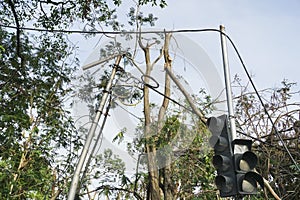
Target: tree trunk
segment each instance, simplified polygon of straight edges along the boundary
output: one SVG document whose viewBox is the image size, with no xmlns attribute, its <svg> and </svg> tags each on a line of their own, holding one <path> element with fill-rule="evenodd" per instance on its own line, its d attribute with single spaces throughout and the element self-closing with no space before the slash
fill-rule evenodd
<svg viewBox="0 0 300 200">
<path fill-rule="evenodd" d="M 173 200 L 174 197 L 173 192 L 173 184 L 171 178 L 171 153 L 166 153 L 164 157 L 164 168 L 162 169 L 163 173 L 163 182 L 164 200 Z M 167 109 L 169 104 L 169 100 L 168 97 L 170 97 L 171 91 L 171 86 L 170 81 L 171 83 L 170 77 L 166 72 L 165 75 L 165 89 L 164 94 L 165 96 L 163 100 L 162 106 L 160 107 L 158 119 L 158 125 L 159 123 L 158 129 L 160 132 L 161 128 L 162 130 L 165 113 Z M 171 37 L 171 34 L 165 34 L 165 39 L 163 51 L 164 59 L 165 62 L 164 67 L 170 70 L 171 70 L 172 64 L 172 60 L 169 54 L 169 45 Z"/>
<path fill-rule="evenodd" d="M 160 198 L 159 177 L 157 164 L 156 157 L 156 147 L 154 143 L 150 142 L 149 144 L 148 139 L 152 137 L 151 128 L 150 129 L 151 124 L 150 107 L 149 92 L 149 88 L 145 85 L 149 84 L 149 77 L 151 73 L 152 69 L 152 66 L 150 62 L 150 55 L 149 48 L 145 47 L 143 49 L 145 54 L 146 66 L 146 71 L 144 79 L 145 84 L 144 89 L 144 110 L 145 122 L 144 127 L 145 137 L 147 138 L 145 146 L 147 148 L 145 148 L 147 156 L 149 175 L 149 195 L 146 199 L 155 200 L 159 200 Z"/>
</svg>

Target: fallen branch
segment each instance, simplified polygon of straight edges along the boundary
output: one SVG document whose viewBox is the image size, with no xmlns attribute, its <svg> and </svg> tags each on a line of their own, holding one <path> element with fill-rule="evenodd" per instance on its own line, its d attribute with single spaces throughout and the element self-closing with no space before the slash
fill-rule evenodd
<svg viewBox="0 0 300 200">
<path fill-rule="evenodd" d="M 173 73 L 169 68 L 165 68 L 165 69 L 167 73 L 171 78 L 175 84 L 176 84 L 179 89 L 183 94 L 187 100 L 193 112 L 197 115 L 198 115 L 198 116 L 203 123 L 206 123 L 206 119 L 203 112 L 197 108 L 195 104 L 194 104 L 191 96 L 190 95 L 184 88 L 178 80 Z"/>
</svg>

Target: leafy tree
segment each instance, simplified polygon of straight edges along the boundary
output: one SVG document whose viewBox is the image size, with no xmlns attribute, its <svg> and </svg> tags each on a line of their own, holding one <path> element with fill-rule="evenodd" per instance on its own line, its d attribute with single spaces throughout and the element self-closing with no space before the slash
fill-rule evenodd
<svg viewBox="0 0 300 200">
<path fill-rule="evenodd" d="M 6 0 L 0 2 L 0 15 L 1 23 L 0 30 L 1 52 L 0 63 L 1 67 L 0 78 L 0 103 L 1 107 L 0 116 L 0 178 L 1 184 L 0 199 L 55 199 L 59 196 L 65 196 L 73 169 L 73 165 L 78 156 L 77 152 L 82 145 L 82 136 L 75 129 L 68 107 L 66 107 L 71 90 L 68 85 L 72 79 L 72 75 L 78 64 L 78 60 L 73 52 L 75 49 L 73 45 L 69 43 L 67 35 L 62 32 L 52 31 L 56 29 L 67 29 L 71 27 L 73 22 L 81 21 L 86 24 L 85 30 L 93 30 L 96 22 L 102 23 L 114 29 L 119 28 L 115 15 L 116 7 L 121 5 L 121 1 L 115 0 L 111 2 L 103 1 L 84 1 L 80 0 L 62 1 L 44 1 Z M 48 30 L 34 33 L 23 30 L 22 27 L 27 25 Z M 165 1 L 140 1 L 141 4 L 166 5 Z"/>
<path fill-rule="evenodd" d="M 64 105 L 69 89 L 65 86 L 71 79 L 71 75 L 75 67 L 69 59 L 73 47 L 68 45 L 66 38 L 63 34 L 46 32 L 34 35 L 18 29 L 15 32 L 2 27 L 0 27 L 0 39 L 3 49 L 1 59 L 0 85 L 1 89 L 0 98 L 1 111 L 0 130 L 1 186 L 0 199 L 23 199 L 27 198 L 38 199 L 54 199 L 65 189 L 68 178 L 68 173 L 72 172 L 71 164 L 77 155 L 68 149 L 72 146 L 78 149 L 81 143 L 73 132 L 72 120 Z M 18 28 L 34 17 L 37 2 L 17 1 L 19 2 L 5 1 L 0 3 L 1 9 L 0 16 L 2 25 L 16 24 Z M 67 150 L 67 154 L 60 153 Z M 57 162 L 60 158 L 63 162 Z"/>
<path fill-rule="evenodd" d="M 180 84 L 181 80 L 172 73 L 173 61 L 169 49 L 170 42 L 173 38 L 171 34 L 144 35 L 140 34 L 126 34 L 125 30 L 140 30 L 145 27 L 154 26 L 157 19 L 152 13 L 142 13 L 141 8 L 147 5 L 163 7 L 168 6 L 164 0 L 138 0 L 128 11 L 128 25 L 119 21 L 117 10 L 125 3 L 119 0 L 107 1 L 85 0 L 54 1 L 50 0 L 45 1 L 5 0 L 0 3 L 0 17 L 1 21 L 0 32 L 0 106 L 0 199 L 62 199 L 66 197 L 74 168 L 87 130 L 83 128 L 76 130 L 68 104 L 74 105 L 68 98 L 75 96 L 88 104 L 92 115 L 96 107 L 95 102 L 101 98 L 109 76 L 109 68 L 101 72 L 100 79 L 87 73 L 80 77 L 81 88 L 74 91 L 70 89 L 74 73 L 78 64 L 78 59 L 74 56 L 76 49 L 69 41 L 66 32 L 57 30 L 68 30 L 74 23 L 83 22 L 85 31 L 102 30 L 103 25 L 113 30 L 124 31 L 123 37 L 135 44 L 135 49 L 127 49 L 121 45 L 117 38 L 112 38 L 112 42 L 99 52 L 102 58 L 122 53 L 125 67 L 138 67 L 143 74 L 142 79 L 132 77 L 130 73 L 118 72 L 117 76 L 119 83 L 115 85 L 113 93 L 115 98 L 111 102 L 112 109 L 118 106 L 142 102 L 144 115 L 136 129 L 136 139 L 128 145 L 128 152 L 138 157 L 136 172 L 131 178 L 126 174 L 124 162 L 109 150 L 105 150 L 103 154 L 94 156 L 86 168 L 79 187 L 80 192 L 78 197 L 93 199 L 102 195 L 117 199 L 209 199 L 216 198 L 217 192 L 213 184 L 214 170 L 211 164 L 212 151 L 202 152 L 208 132 L 204 123 L 206 115 L 213 109 L 210 97 L 202 91 L 198 97 L 189 95 Z M 282 145 L 256 99 L 243 88 L 243 93 L 236 99 L 237 113 L 240 132 L 250 137 L 259 138 L 255 146 L 261 159 L 258 170 L 269 180 L 276 193 L 283 198 L 294 199 L 299 198 L 299 173 L 283 149 Z M 266 105 L 296 161 L 299 161 L 299 120 L 299 103 L 290 103 L 292 84 L 284 80 L 283 87 L 271 93 L 270 100 Z M 158 62 L 163 63 L 165 72 L 163 99 L 161 104 L 151 102 L 150 91 L 154 89 L 155 79 L 152 74 Z M 178 104 L 170 100 L 173 91 L 183 93 L 185 100 L 179 99 L 186 106 L 178 108 Z M 21 28 L 28 25 L 47 30 L 32 33 Z M 142 70 L 136 59 L 140 49 L 146 66 Z M 127 130 L 123 129 L 116 137 L 115 141 L 122 139 Z M 122 84 L 132 78 L 132 88 Z M 187 107 L 191 107 L 196 116 L 187 112 Z M 271 196 L 267 190 L 264 195 Z M 85 34 L 88 38 L 94 34 Z M 153 46 L 159 51 L 153 52 Z M 146 170 L 139 171 L 140 167 Z"/>
<path fill-rule="evenodd" d="M 186 119 L 196 117 L 192 115 L 182 114 L 184 110 L 176 109 L 169 98 L 174 89 L 170 84 L 171 80 L 178 83 L 178 78 L 172 74 L 172 59 L 169 53 L 169 45 L 172 35 L 168 34 L 152 35 L 138 34 L 134 36 L 124 33 L 126 39 L 136 44 L 135 49 L 129 49 L 121 46 L 117 38 L 113 38 L 112 42 L 100 51 L 101 57 L 108 57 L 119 53 L 124 54 L 124 62 L 127 67 L 140 67 L 140 63 L 136 62 L 137 53 L 140 49 L 144 60 L 145 68 L 138 70 L 143 73 L 142 79 L 131 76 L 127 73 L 119 73 L 118 82 L 124 78 L 125 82 L 131 78 L 143 86 L 137 87 L 132 82 L 132 88 L 139 88 L 133 90 L 117 84 L 113 94 L 117 96 L 113 101 L 114 107 L 125 103 L 136 105 L 134 102 L 142 100 L 144 116 L 137 128 L 135 142 L 127 144 L 130 154 L 138 156 L 137 165 L 145 168 L 147 172 L 139 171 L 132 177 L 124 177 L 122 184 L 117 187 L 105 187 L 115 195 L 130 199 L 134 198 L 139 199 L 210 199 L 218 197 L 213 182 L 214 171 L 210 163 L 212 153 L 208 151 L 207 155 L 198 154 L 208 129 L 204 126 L 205 116 L 211 110 L 206 110 L 208 105 L 213 105 L 208 95 L 196 100 L 206 100 L 196 107 L 192 101 L 196 99 L 184 94 L 188 104 L 200 117 L 193 120 L 193 128 L 186 127 Z M 254 96 L 242 93 L 236 99 L 237 120 L 240 128 L 239 133 L 255 139 L 260 138 L 255 149 L 266 148 L 264 140 L 260 139 L 264 133 L 269 132 L 273 133 L 266 117 Z M 155 78 L 152 77 L 152 73 L 159 61 L 163 61 L 165 77 L 163 85 L 165 86 L 163 101 L 160 106 L 150 101 L 150 91 L 155 88 Z M 151 26 L 156 19 L 150 14 L 147 18 L 140 10 L 140 3 L 136 9 L 132 8 L 129 14 L 130 19 L 129 24 L 134 26 L 139 31 L 148 21 Z M 280 182 L 282 187 L 278 187 L 278 182 L 273 182 L 274 177 L 270 178 L 271 172 L 263 175 L 270 182 L 272 187 L 277 186 L 276 193 L 283 193 L 284 189 L 291 187 L 291 191 L 297 190 L 293 184 L 297 179 L 297 170 L 287 172 L 287 180 Z M 285 83 L 285 89 L 276 91 L 274 95 L 281 92 L 283 96 L 277 99 L 277 111 L 272 116 L 286 116 L 282 114 L 290 107 L 286 102 L 290 97 L 287 92 L 292 85 Z M 100 80 L 95 80 L 89 76 L 86 80 L 91 81 L 86 86 L 91 86 L 96 93 L 95 98 L 101 97 L 99 90 L 104 88 L 108 75 L 103 71 L 104 76 L 100 76 Z M 176 136 L 176 145 L 184 145 L 183 138 L 190 138 L 192 142 L 188 144 L 188 148 L 184 150 L 176 150 L 173 141 Z M 294 107 L 292 121 L 294 125 L 297 118 L 294 114 L 298 111 L 296 102 Z M 126 131 L 122 130 L 113 140 L 122 139 Z M 261 160 L 265 161 L 266 155 L 259 150 L 258 154 Z M 281 160 L 276 162 L 278 168 L 286 156 L 282 153 Z M 248 198 L 250 199 L 263 199 L 262 194 Z M 291 193 L 289 198 L 297 198 L 298 193 Z M 184 92 L 182 88 L 177 83 L 177 91 Z M 272 190 L 267 190 L 264 195 L 269 197 Z M 158 54 L 153 53 L 154 46 L 159 50 Z M 129 91 L 131 96 L 121 95 Z M 196 131 L 200 134 L 194 135 L 190 133 Z M 99 188 L 103 189 L 106 185 L 102 184 Z M 278 170 L 276 179 L 280 179 Z M 260 164 L 258 170 L 264 169 Z M 276 145 L 280 144 L 277 137 Z M 282 110 L 278 114 L 278 107 Z M 274 105 L 268 108 L 275 109 Z M 275 101 L 273 96 L 270 101 Z M 190 167 L 186 171 L 186 166 Z"/>
<path fill-rule="evenodd" d="M 174 104 L 169 102 L 171 91 L 175 86 L 171 86 L 171 79 L 167 74 L 164 83 L 165 88 L 164 96 L 165 96 L 161 107 L 149 101 L 149 91 L 152 87 L 150 81 L 154 80 L 151 76 L 151 71 L 156 65 L 161 58 L 165 58 L 165 65 L 171 66 L 170 57 L 168 54 L 168 45 L 171 35 L 151 37 L 142 36 L 137 39 L 146 61 L 145 74 L 141 80 L 133 76 L 129 73 L 121 71 L 118 75 L 117 82 L 113 90 L 114 97 L 113 104 L 116 107 L 121 104 L 134 104 L 142 98 L 145 117 L 138 126 L 136 134 L 136 138 L 132 143 L 128 143 L 128 149 L 131 155 L 135 155 L 138 159 L 137 164 L 137 170 L 144 167 L 148 173 L 137 171 L 134 177 L 124 177 L 124 183 L 117 188 L 106 187 L 103 183 L 98 188 L 111 190 L 112 194 L 126 198 L 147 199 L 157 199 L 195 198 L 210 199 L 216 196 L 216 192 L 212 183 L 214 171 L 211 165 L 211 160 L 212 152 L 202 152 L 208 147 L 202 147 L 208 144 L 203 141 L 208 137 L 208 131 L 203 121 L 182 109 L 174 108 Z M 92 105 L 88 106 L 93 108 L 93 104 L 95 98 L 100 98 L 102 89 L 104 89 L 109 75 L 108 71 L 98 72 L 100 76 L 96 75 L 91 71 L 81 77 L 83 87 L 78 92 L 79 98 L 85 90 L 85 94 L 92 93 L 89 95 L 84 95 L 82 100 Z M 202 96 L 197 99 L 201 108 L 208 113 L 211 111 L 211 100 L 207 94 L 202 90 Z M 158 40 L 163 40 L 161 53 L 153 63 L 150 59 L 151 44 L 161 44 Z M 107 56 L 107 52 L 124 52 L 122 46 L 118 46 L 118 42 L 112 42 L 102 50 L 104 57 Z M 131 52 L 136 50 L 133 50 L 123 56 L 126 64 L 126 70 L 137 65 Z M 143 85 L 140 89 L 130 89 L 135 88 L 134 84 L 129 88 L 124 86 L 129 79 L 136 81 Z M 114 140 L 123 139 L 126 130 L 119 132 Z M 193 127 L 188 127 L 189 120 L 193 125 Z M 91 74 L 101 79 L 96 80 Z M 158 114 L 152 111 L 155 110 L 159 110 Z M 145 46 L 141 41 L 146 41 Z M 129 93 L 129 95 L 123 95 Z"/>
</svg>

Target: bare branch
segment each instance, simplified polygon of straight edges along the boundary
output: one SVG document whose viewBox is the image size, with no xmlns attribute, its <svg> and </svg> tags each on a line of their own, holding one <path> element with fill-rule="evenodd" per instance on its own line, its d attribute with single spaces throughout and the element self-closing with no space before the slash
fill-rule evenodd
<svg viewBox="0 0 300 200">
<path fill-rule="evenodd" d="M 155 60 L 152 64 L 152 67 L 161 59 L 163 55 L 163 51 L 161 49 L 160 54 Z"/>
<path fill-rule="evenodd" d="M 142 200 L 143 200 L 141 196 L 137 193 L 134 191 L 129 190 L 127 189 L 115 187 L 113 187 L 109 185 L 103 185 L 95 189 L 85 193 L 84 193 L 80 195 L 85 195 L 90 193 L 97 192 L 97 191 L 106 189 L 116 191 L 124 191 L 132 194 L 137 198 L 135 199 Z"/>
<path fill-rule="evenodd" d="M 203 111 L 199 110 L 195 104 L 194 104 L 191 96 L 190 95 L 181 84 L 170 69 L 166 68 L 165 69 L 167 73 L 171 78 L 177 86 L 179 89 L 183 94 L 187 100 L 193 111 L 197 116 L 198 114 L 198 116 L 203 123 L 206 123 L 206 119 L 204 114 Z"/>
<path fill-rule="evenodd" d="M 268 181 L 264 178 L 263 177 L 264 185 L 270 192 L 276 200 L 281 200 L 281 199 L 275 192 L 270 185 Z"/>
<path fill-rule="evenodd" d="M 21 49 L 20 51 L 21 47 L 20 34 L 20 25 L 17 13 L 13 2 L 11 1 L 13 0 L 7 0 L 7 2 L 13 14 L 16 25 L 16 36 L 17 44 L 16 48 L 18 57 L 22 58 L 21 57 Z"/>
<path fill-rule="evenodd" d="M 163 103 L 162 104 L 159 111 L 158 119 L 159 125 L 160 123 L 159 129 L 159 131 L 161 127 L 161 123 L 164 117 L 166 109 L 167 109 L 169 102 L 170 93 L 170 77 L 166 72 L 165 77 L 165 87 Z M 165 41 L 163 49 L 163 53 L 165 61 L 165 68 L 171 69 L 172 63 L 172 59 L 170 58 L 169 51 L 169 41 L 170 43 L 171 34 L 165 34 Z"/>
</svg>

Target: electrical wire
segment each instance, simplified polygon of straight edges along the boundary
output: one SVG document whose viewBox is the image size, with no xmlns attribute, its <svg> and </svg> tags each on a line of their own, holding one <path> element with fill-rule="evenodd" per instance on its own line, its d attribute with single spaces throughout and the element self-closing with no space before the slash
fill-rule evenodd
<svg viewBox="0 0 300 200">
<path fill-rule="evenodd" d="M 209 32 L 207 31 L 221 32 L 220 30 L 211 28 L 203 29 L 186 29 L 172 30 L 154 31 L 156 30 L 150 31 L 90 31 L 74 30 L 54 29 L 44 29 L 40 28 L 24 27 L 18 27 L 9 25 L 1 24 L 0 23 L 0 27 L 15 29 L 31 31 L 44 32 L 60 33 L 77 34 L 110 34 L 114 35 L 127 34 L 142 34 L 161 33 L 178 33 L 191 32 L 189 33 L 196 32 Z"/>
<path fill-rule="evenodd" d="M 280 134 L 273 121 L 265 105 L 252 79 L 240 54 L 236 46 L 229 36 L 225 34 L 224 34 L 231 44 L 235 51 L 244 70 L 257 96 L 259 100 L 259 101 L 263 107 L 264 111 L 266 114 L 275 132 L 289 156 L 292 161 L 297 169 L 300 171 L 300 168 L 298 164 L 292 155 Z"/>
<path fill-rule="evenodd" d="M 139 104 L 142 100 L 143 96 L 134 99 L 138 102 L 130 102 L 126 103 L 123 99 L 128 99 L 135 93 L 137 89 L 141 89 L 140 84 L 141 86 L 141 81 L 132 75 L 131 73 L 127 72 L 124 70 L 123 74 L 119 77 L 118 82 L 123 82 L 120 84 L 116 84 L 113 89 L 113 94 L 120 103 L 126 106 L 135 106 Z M 120 87 L 127 88 L 129 89 L 125 89 L 129 92 L 124 92 L 124 90 L 119 90 L 122 92 L 120 93 L 118 92 L 118 88 Z"/>
<path fill-rule="evenodd" d="M 115 35 L 124 34 L 139 34 L 162 33 L 183 33 L 190 32 L 188 33 L 199 32 L 218 32 L 222 34 L 228 39 L 235 51 L 247 76 L 260 102 L 264 109 L 264 111 L 269 119 L 274 130 L 276 134 L 280 140 L 284 148 L 288 154 L 290 158 L 298 170 L 300 171 L 300 168 L 295 160 L 291 154 L 289 150 L 278 131 L 271 117 L 266 108 L 260 95 L 259 94 L 253 81 L 236 46 L 232 40 L 228 35 L 221 31 L 217 29 L 210 28 L 206 29 L 184 29 L 174 30 L 166 31 L 168 30 L 158 31 L 89 31 L 73 30 L 51 29 L 52 30 L 47 29 L 33 28 L 23 27 L 19 27 L 1 24 L 0 23 L 0 27 L 10 28 L 20 30 L 34 31 L 43 32 L 64 33 L 73 34 L 111 34 Z M 190 111 L 194 112 L 186 107 L 180 104 L 172 99 L 168 97 L 165 98 L 167 98 L 173 102 Z M 165 95 L 160 92 L 154 88 L 150 87 L 149 88 L 162 95 Z"/>
<path fill-rule="evenodd" d="M 261 143 L 265 145 L 267 145 L 271 147 L 276 148 L 276 149 L 281 151 L 285 151 L 285 149 L 272 144 L 264 141 L 253 136 L 247 134 L 242 131 L 237 130 L 237 134 L 238 133 L 242 135 L 252 139 Z"/>
<path fill-rule="evenodd" d="M 122 106 L 119 104 L 118 105 L 119 107 L 126 112 L 138 120 L 142 122 L 143 120 L 143 118 L 139 117 L 133 113 L 126 109 Z"/>
<path fill-rule="evenodd" d="M 171 101 L 179 106 L 192 113 L 195 114 L 195 112 L 191 109 L 181 104 L 177 101 L 167 96 L 155 88 L 153 87 L 150 86 L 152 85 L 145 84 L 145 86 L 146 86 L 155 92 Z"/>
<path fill-rule="evenodd" d="M 139 81 L 139 85 L 140 84 L 143 86 L 141 87 L 137 87 L 137 88 L 142 90 L 145 86 L 149 88 L 155 92 L 171 101 L 177 105 L 194 114 L 196 113 L 191 109 L 183 105 L 177 101 L 173 99 L 172 98 L 167 96 L 158 90 L 157 90 L 159 87 L 160 86 L 156 79 L 151 76 L 143 74 L 142 75 L 140 79 L 137 78 L 130 74 L 130 76 L 134 78 L 134 79 Z M 146 78 L 149 78 L 154 84 L 155 85 L 148 84 L 150 83 L 145 83 L 144 79 Z M 133 115 L 135 118 L 140 119 L 139 117 Z M 124 104 L 125 106 L 127 105 L 120 101 L 120 103 Z M 122 108 L 122 109 L 126 110 L 123 108 Z M 128 110 L 127 112 L 129 112 Z"/>
</svg>

